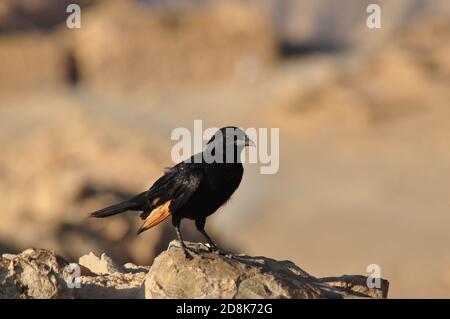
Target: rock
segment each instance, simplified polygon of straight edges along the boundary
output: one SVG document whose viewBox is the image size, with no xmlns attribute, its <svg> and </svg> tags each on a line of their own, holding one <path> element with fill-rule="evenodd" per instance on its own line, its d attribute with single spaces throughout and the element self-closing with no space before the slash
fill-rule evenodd
<svg viewBox="0 0 450 319">
<path fill-rule="evenodd" d="M 28 249 L 17 255 L 3 255 L 0 259 L 0 299 L 11 298 L 71 298 L 70 291 L 63 288 L 66 286 L 64 278 L 69 274 L 64 270 L 68 263 L 50 251 L 42 249 Z"/>
<path fill-rule="evenodd" d="M 94 273 L 99 274 L 112 273 L 116 272 L 120 272 L 120 267 L 114 263 L 112 259 L 104 253 L 103 253 L 99 259 L 94 253 L 90 252 L 90 253 L 79 258 L 79 264 L 87 268 Z"/>
<path fill-rule="evenodd" d="M 145 278 L 149 268 L 141 267 L 134 270 L 128 270 L 124 269 L 124 272 L 115 272 L 107 274 L 103 274 L 98 276 L 80 276 L 80 289 L 72 289 L 74 292 L 74 298 L 83 299 L 97 299 L 102 298 L 113 299 L 123 299 L 138 298 L 140 294 L 142 284 Z"/>
<path fill-rule="evenodd" d="M 99 258 L 91 253 L 80 258 L 80 264 L 69 263 L 51 251 L 43 249 L 28 249 L 17 255 L 5 254 L 0 258 L 0 298 L 77 298 L 81 299 L 92 298 L 361 298 L 387 298 L 389 282 L 381 280 L 381 288 L 368 288 L 365 284 L 367 278 L 363 276 L 347 276 L 323 278 L 314 278 L 290 261 L 278 261 L 265 257 L 252 257 L 245 255 L 225 255 L 209 252 L 208 247 L 200 243 L 186 243 L 193 252 L 193 260 L 186 260 L 177 241 L 172 241 L 167 250 L 157 257 L 152 267 L 140 266 L 129 263 L 123 266 L 117 266 L 105 253 Z"/>
<path fill-rule="evenodd" d="M 150 267 L 142 266 L 138 266 L 131 263 L 128 263 L 123 266 L 117 264 L 108 256 L 104 252 L 99 259 L 92 252 L 79 258 L 79 265 L 86 268 L 93 273 L 84 275 L 82 271 L 80 279 L 80 289 L 74 289 L 74 297 L 77 298 L 136 298 L 140 292 L 142 284 Z"/>
<path fill-rule="evenodd" d="M 237 255 L 232 258 L 208 252 L 206 245 L 189 243 L 188 247 L 200 254 L 193 254 L 194 258 L 190 260 L 186 260 L 178 242 L 174 241 L 169 245 L 169 249 L 156 258 L 149 272 L 143 285 L 141 295 L 146 298 L 349 298 L 362 297 L 387 298 L 388 282 L 382 279 L 381 289 L 371 289 L 364 285 L 367 278 L 363 276 L 347 276 L 319 279 L 310 275 L 290 261 L 278 261 L 265 257 L 252 257 L 245 255 Z"/>
<path fill-rule="evenodd" d="M 101 275 L 94 274 L 86 266 L 69 263 L 51 251 L 43 249 L 28 249 L 18 255 L 4 254 L 0 259 L 0 299 L 9 298 L 78 298 L 82 299 L 91 298 L 136 298 L 149 267 L 130 265 L 126 267 L 119 267 L 109 257 L 104 254 L 99 258 L 92 253 L 79 259 L 98 273 L 102 272 Z M 77 267 L 80 267 L 77 275 Z"/>
</svg>

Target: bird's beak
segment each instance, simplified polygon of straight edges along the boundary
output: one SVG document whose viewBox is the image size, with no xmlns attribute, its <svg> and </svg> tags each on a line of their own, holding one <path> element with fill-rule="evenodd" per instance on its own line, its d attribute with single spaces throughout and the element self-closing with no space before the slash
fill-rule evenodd
<svg viewBox="0 0 450 319">
<path fill-rule="evenodd" d="M 245 144 L 245 146 L 249 146 L 253 147 L 257 145 L 248 137 L 246 137 Z"/>
</svg>

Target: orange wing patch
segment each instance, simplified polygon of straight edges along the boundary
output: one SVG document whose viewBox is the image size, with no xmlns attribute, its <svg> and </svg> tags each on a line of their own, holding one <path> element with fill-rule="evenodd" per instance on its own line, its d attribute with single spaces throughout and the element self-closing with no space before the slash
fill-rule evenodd
<svg viewBox="0 0 450 319">
<path fill-rule="evenodd" d="M 157 225 L 165 219 L 171 214 L 169 207 L 171 202 L 170 200 L 152 210 L 148 217 L 145 220 L 142 226 L 138 229 L 138 234 L 144 231 Z"/>
</svg>

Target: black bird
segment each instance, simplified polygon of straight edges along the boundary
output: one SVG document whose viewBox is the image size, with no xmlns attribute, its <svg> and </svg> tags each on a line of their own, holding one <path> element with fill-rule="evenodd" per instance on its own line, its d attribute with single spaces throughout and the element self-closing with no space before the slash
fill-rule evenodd
<svg viewBox="0 0 450 319">
<path fill-rule="evenodd" d="M 203 152 L 195 154 L 188 159 L 177 164 L 170 168 L 166 168 L 164 175 L 153 184 L 150 189 L 128 200 L 91 213 L 92 217 L 102 218 L 129 211 L 142 211 L 140 217 L 145 221 L 138 231 L 138 234 L 158 224 L 171 215 L 173 225 L 176 229 L 177 235 L 186 258 L 191 258 L 183 239 L 180 229 L 181 221 L 184 217 L 195 221 L 196 228 L 209 243 L 211 251 L 217 251 L 217 247 L 208 235 L 204 229 L 207 216 L 212 214 L 228 200 L 240 184 L 243 174 L 243 167 L 240 159 L 241 153 L 245 146 L 254 146 L 254 144 L 240 128 L 230 126 L 219 129 L 208 142 Z"/>
</svg>

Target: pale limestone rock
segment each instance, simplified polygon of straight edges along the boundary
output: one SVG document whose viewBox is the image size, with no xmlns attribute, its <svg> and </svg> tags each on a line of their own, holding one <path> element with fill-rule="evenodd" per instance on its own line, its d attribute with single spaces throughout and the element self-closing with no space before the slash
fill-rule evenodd
<svg viewBox="0 0 450 319">
<path fill-rule="evenodd" d="M 28 249 L 17 255 L 4 254 L 0 259 L 0 299 L 11 298 L 68 298 L 72 297 L 70 290 L 64 289 L 67 285 L 65 279 L 68 274 L 64 270 L 68 263 L 50 251 L 42 249 Z"/>
<path fill-rule="evenodd" d="M 146 298 L 324 298 L 387 297 L 388 281 L 382 280 L 381 289 L 371 289 L 364 285 L 367 277 L 361 276 L 347 276 L 318 279 L 308 274 L 290 261 L 278 261 L 265 257 L 253 257 L 245 255 L 225 256 L 214 253 L 209 253 L 206 246 L 202 244 L 188 244 L 190 249 L 200 254 L 193 254 L 193 260 L 186 260 L 178 242 L 174 241 L 169 245 L 169 249 L 156 258 L 149 272 L 142 288 L 141 295 Z"/>
<path fill-rule="evenodd" d="M 290 261 L 278 261 L 265 257 L 253 257 L 245 255 L 226 255 L 209 252 L 205 244 L 195 243 L 186 243 L 193 252 L 193 260 L 186 259 L 177 241 L 172 241 L 167 250 L 157 257 L 152 267 L 140 266 L 129 263 L 123 266 L 116 265 L 105 253 L 99 258 L 91 253 L 80 258 L 80 264 L 70 264 L 52 251 L 41 249 L 28 249 L 17 255 L 4 254 L 0 259 L 0 298 L 177 298 L 386 298 L 389 284 L 386 280 L 382 280 L 380 289 L 370 289 L 365 284 L 367 278 L 363 276 L 350 276 L 332 277 L 319 279 L 311 276 Z"/>
<path fill-rule="evenodd" d="M 115 264 L 111 258 L 104 253 L 102 254 L 100 258 L 96 256 L 92 251 L 89 254 L 81 256 L 79 259 L 79 264 L 87 268 L 94 273 L 99 274 L 105 274 L 119 272 L 121 271 L 121 267 Z"/>
</svg>

